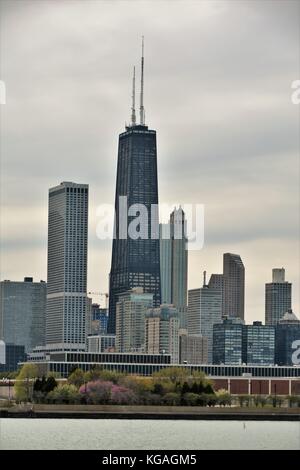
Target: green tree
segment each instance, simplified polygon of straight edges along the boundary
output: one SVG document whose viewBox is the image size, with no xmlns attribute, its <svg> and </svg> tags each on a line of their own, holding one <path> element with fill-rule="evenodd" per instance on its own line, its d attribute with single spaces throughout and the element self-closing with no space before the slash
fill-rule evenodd
<svg viewBox="0 0 300 470">
<path fill-rule="evenodd" d="M 238 395 L 238 399 L 240 407 L 244 407 L 243 406 L 245 402 L 245 395 Z"/>
<path fill-rule="evenodd" d="M 57 383 L 54 377 L 51 376 L 47 378 L 43 375 L 42 379 L 37 378 L 34 384 L 33 391 L 33 395 L 34 401 L 38 402 L 39 403 L 44 401 L 48 393 L 57 387 Z"/>
<path fill-rule="evenodd" d="M 170 405 L 173 406 L 180 405 L 180 394 L 175 392 L 168 392 L 170 393 L 166 393 L 163 398 L 163 403 L 170 406 Z"/>
<path fill-rule="evenodd" d="M 258 407 L 260 403 L 260 396 L 258 395 L 254 395 L 253 400 L 256 407 Z"/>
<path fill-rule="evenodd" d="M 295 407 L 300 407 L 300 396 L 294 395 L 288 395 L 287 397 L 286 395 L 287 402 L 288 400 L 288 405 L 290 408 Z"/>
<path fill-rule="evenodd" d="M 125 374 L 115 371 L 111 371 L 107 369 L 106 369 L 102 366 L 98 366 L 93 368 L 89 371 L 85 373 L 84 377 L 84 381 L 87 382 L 91 382 L 99 380 L 108 381 L 110 381 L 114 383 L 114 384 L 118 384 L 120 380 L 126 376 Z"/>
<path fill-rule="evenodd" d="M 85 379 L 85 375 L 83 371 L 79 368 L 77 368 L 69 375 L 68 380 L 68 384 L 74 385 L 78 388 L 84 383 Z"/>
<path fill-rule="evenodd" d="M 190 392 L 184 394 L 183 399 L 184 404 L 190 406 L 194 406 L 198 404 L 199 400 L 199 394 Z"/>
<path fill-rule="evenodd" d="M 33 393 L 34 379 L 38 377 L 38 369 L 37 364 L 25 363 L 22 367 L 16 379 L 14 387 L 16 400 L 19 402 L 24 401 L 31 401 Z"/>
<path fill-rule="evenodd" d="M 217 399 L 220 406 L 224 406 L 231 405 L 231 397 L 230 393 L 226 390 L 225 389 L 221 389 L 216 392 Z"/>
<path fill-rule="evenodd" d="M 184 382 L 181 389 L 181 394 L 184 395 L 185 393 L 189 393 L 191 391 L 190 387 L 187 382 Z"/>
<path fill-rule="evenodd" d="M 103 369 L 101 372 L 101 374 L 100 379 L 104 381 L 110 381 L 114 383 L 114 384 L 118 384 L 121 379 L 126 375 L 122 373 L 115 371 L 111 371 L 107 369 Z"/>
<path fill-rule="evenodd" d="M 159 395 L 162 396 L 164 393 L 164 389 L 163 385 L 159 382 L 155 383 L 154 384 L 153 388 L 153 392 L 155 395 Z"/>
<path fill-rule="evenodd" d="M 191 392 L 196 394 L 198 393 L 202 393 L 203 389 L 202 384 L 200 383 L 194 382 L 191 387 L 190 390 Z"/>
<path fill-rule="evenodd" d="M 139 396 L 142 400 L 144 396 L 149 394 L 153 389 L 153 385 L 152 380 L 147 377 L 137 376 L 124 375 L 119 379 L 118 383 L 124 387 L 125 387 L 131 390 L 138 396 Z"/>
<path fill-rule="evenodd" d="M 85 373 L 84 376 L 84 380 L 86 383 L 91 381 L 95 381 L 101 379 L 101 375 L 103 371 L 104 370 L 100 367 L 95 367 Z"/>
<path fill-rule="evenodd" d="M 166 367 L 157 372 L 153 374 L 153 378 L 159 382 L 161 381 L 168 380 L 172 382 L 174 384 L 178 384 L 178 383 L 182 384 L 186 381 L 187 381 L 190 373 L 187 369 L 178 367 Z"/>
<path fill-rule="evenodd" d="M 211 381 L 210 381 L 206 379 L 205 382 L 206 382 L 204 386 L 204 390 L 203 390 L 205 394 L 213 394 L 215 393 Z"/>
<path fill-rule="evenodd" d="M 204 396 L 206 401 L 206 405 L 210 407 L 216 405 L 217 401 L 218 400 L 216 395 L 213 393 L 214 394 L 208 393 L 210 394 L 201 395 Z"/>
<path fill-rule="evenodd" d="M 60 379 L 61 378 L 61 374 L 58 372 L 53 371 L 49 371 L 47 374 L 47 378 L 52 377 L 56 379 Z"/>
<path fill-rule="evenodd" d="M 268 402 L 270 402 L 274 408 L 278 406 L 281 407 L 283 401 L 283 397 L 276 395 L 270 395 L 268 398 Z"/>
<path fill-rule="evenodd" d="M 43 393 L 47 394 L 53 390 L 57 387 L 57 383 L 54 377 L 52 376 L 51 376 L 47 378 L 43 386 L 42 391 Z"/>
<path fill-rule="evenodd" d="M 74 384 L 62 384 L 64 385 L 60 385 L 53 390 L 47 394 L 47 399 L 48 401 L 60 404 L 61 403 L 71 404 L 75 404 L 80 402 L 81 396 L 77 388 Z"/>
</svg>

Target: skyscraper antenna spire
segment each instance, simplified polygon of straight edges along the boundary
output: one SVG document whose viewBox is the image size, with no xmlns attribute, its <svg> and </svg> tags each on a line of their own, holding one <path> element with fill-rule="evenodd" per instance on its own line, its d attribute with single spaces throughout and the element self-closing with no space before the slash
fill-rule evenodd
<svg viewBox="0 0 300 470">
<path fill-rule="evenodd" d="M 131 122 L 132 126 L 135 126 L 136 124 L 136 119 L 135 102 L 135 65 L 133 68 L 133 75 L 132 92 L 132 106 L 131 111 L 132 109 L 131 118 Z"/>
<path fill-rule="evenodd" d="M 143 101 L 144 87 L 144 36 L 142 36 L 142 48 L 141 67 L 141 80 L 140 99 L 140 124 L 143 125 L 145 124 L 145 113 Z"/>
</svg>

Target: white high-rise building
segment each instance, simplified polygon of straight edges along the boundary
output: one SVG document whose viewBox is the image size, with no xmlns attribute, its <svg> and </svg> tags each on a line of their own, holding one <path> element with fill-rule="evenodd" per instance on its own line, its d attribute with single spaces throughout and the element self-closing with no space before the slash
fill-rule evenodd
<svg viewBox="0 0 300 470">
<path fill-rule="evenodd" d="M 193 364 L 207 364 L 208 360 L 208 341 L 206 336 L 200 335 L 188 335 L 187 330 L 184 329 L 179 331 L 179 353 L 180 363 Z"/>
<path fill-rule="evenodd" d="M 187 240 L 185 233 L 185 228 L 186 222 L 184 212 L 180 206 L 170 214 L 170 220 L 168 224 L 160 224 L 160 266 L 161 288 L 161 296 L 162 304 L 172 304 L 177 308 L 180 322 L 180 328 L 186 328 L 187 302 L 188 259 Z"/>
<path fill-rule="evenodd" d="M 145 336 L 145 316 L 148 309 L 153 306 L 153 294 L 148 293 L 144 293 L 142 287 L 136 287 L 125 293 L 119 295 L 119 299 L 116 305 L 116 352 L 141 352 L 144 350 Z"/>
<path fill-rule="evenodd" d="M 158 308 L 149 309 L 146 315 L 145 324 L 145 352 L 149 354 L 170 354 L 172 363 L 179 364 L 179 321 L 177 309 L 172 305 L 163 304 Z"/>
<path fill-rule="evenodd" d="M 187 317 L 188 333 L 190 335 L 202 335 L 206 337 L 208 342 L 208 363 L 212 363 L 213 329 L 213 325 L 222 322 L 222 290 L 218 288 L 212 288 L 205 284 L 202 288 L 194 289 L 188 291 L 188 313 Z"/>
<path fill-rule="evenodd" d="M 87 286 L 87 254 L 88 232 L 88 185 L 69 182 L 64 182 L 49 190 L 48 241 L 48 268 L 46 322 L 46 345 L 53 349 L 59 349 L 84 350 L 87 335 L 88 311 Z"/>
</svg>

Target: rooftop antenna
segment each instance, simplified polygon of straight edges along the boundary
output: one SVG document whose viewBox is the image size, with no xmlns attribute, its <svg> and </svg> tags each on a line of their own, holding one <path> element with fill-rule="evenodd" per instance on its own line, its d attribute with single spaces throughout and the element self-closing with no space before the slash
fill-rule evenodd
<svg viewBox="0 0 300 470">
<path fill-rule="evenodd" d="M 132 109 L 131 118 L 131 122 L 132 126 L 135 126 L 136 124 L 136 119 L 135 102 L 135 65 L 133 68 L 133 76 L 132 93 L 132 106 L 131 111 Z"/>
<path fill-rule="evenodd" d="M 145 112 L 143 103 L 144 83 L 144 36 L 142 36 L 142 48 L 141 67 L 141 80 L 140 99 L 140 124 L 143 125 L 145 124 Z"/>
<path fill-rule="evenodd" d="M 203 287 L 207 286 L 206 285 L 206 271 L 203 271 Z"/>
</svg>

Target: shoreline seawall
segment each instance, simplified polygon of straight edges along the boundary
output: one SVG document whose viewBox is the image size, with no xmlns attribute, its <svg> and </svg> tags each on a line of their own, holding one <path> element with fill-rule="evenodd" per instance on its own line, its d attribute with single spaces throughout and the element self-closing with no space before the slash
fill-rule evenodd
<svg viewBox="0 0 300 470">
<path fill-rule="evenodd" d="M 132 406 L 110 405 L 51 405 L 38 404 L 31 406 L 26 405 L 0 409 L 0 418 L 28 418 L 51 419 L 145 419 L 168 420 L 254 420 L 300 421 L 300 408 L 258 408 L 222 407 L 218 408 L 181 406 Z"/>
</svg>

